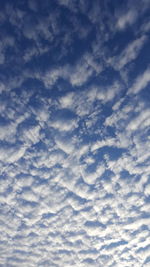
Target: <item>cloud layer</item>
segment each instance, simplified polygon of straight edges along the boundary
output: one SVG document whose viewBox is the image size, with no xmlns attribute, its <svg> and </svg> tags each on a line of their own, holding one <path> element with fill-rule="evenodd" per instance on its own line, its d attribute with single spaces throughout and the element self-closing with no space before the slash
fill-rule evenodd
<svg viewBox="0 0 150 267">
<path fill-rule="evenodd" d="M 149 215 L 150 207 L 150 161 L 150 114 L 149 101 L 150 93 L 149 89 L 150 79 L 149 56 L 148 52 L 150 43 L 148 21 L 149 4 L 147 0 L 138 1 L 134 4 L 129 0 L 124 4 L 116 5 L 110 1 L 71 1 L 67 0 L 47 1 L 7 1 L 1 4 L 0 22 L 1 20 L 0 62 L 0 198 L 0 266 L 16 267 L 23 266 L 27 267 L 46 266 L 68 267 L 73 266 L 82 267 L 95 266 L 125 266 L 148 267 L 150 263 L 150 219 Z"/>
</svg>

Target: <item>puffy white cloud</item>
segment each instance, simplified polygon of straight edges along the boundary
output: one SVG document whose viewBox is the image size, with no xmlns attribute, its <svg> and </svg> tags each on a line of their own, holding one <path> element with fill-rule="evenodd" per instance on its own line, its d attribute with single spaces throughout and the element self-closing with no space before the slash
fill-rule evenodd
<svg viewBox="0 0 150 267">
<path fill-rule="evenodd" d="M 22 146 L 24 147 L 12 147 L 8 148 L 10 147 L 6 148 L 8 147 L 4 148 L 2 147 L 0 150 L 1 154 L 0 152 L 0 160 L 5 162 L 12 163 L 17 161 L 22 157 L 23 157 L 24 154 L 26 150 L 26 147 Z"/>
</svg>

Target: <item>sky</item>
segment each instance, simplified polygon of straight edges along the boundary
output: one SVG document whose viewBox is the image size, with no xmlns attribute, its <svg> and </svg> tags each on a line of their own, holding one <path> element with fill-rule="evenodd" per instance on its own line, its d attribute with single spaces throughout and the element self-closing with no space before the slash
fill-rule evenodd
<svg viewBox="0 0 150 267">
<path fill-rule="evenodd" d="M 150 49 L 150 0 L 30 0 L 1 0 L 0 5 L 0 267 L 102 267 L 150 267 Z"/>
</svg>

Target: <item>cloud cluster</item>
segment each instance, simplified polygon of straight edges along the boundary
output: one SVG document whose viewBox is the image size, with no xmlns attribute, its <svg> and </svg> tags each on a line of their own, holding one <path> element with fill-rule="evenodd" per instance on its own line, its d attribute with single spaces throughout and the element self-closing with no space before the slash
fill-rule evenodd
<svg viewBox="0 0 150 267">
<path fill-rule="evenodd" d="M 150 169 L 149 165 L 150 151 L 150 139 L 149 135 L 150 115 L 148 92 L 150 72 L 147 58 L 143 56 L 143 66 L 138 65 L 149 44 L 148 29 L 144 15 L 148 9 L 148 1 L 142 0 L 143 6 L 139 15 L 139 7 L 128 9 L 131 1 L 127 1 L 126 8 L 121 5 L 116 6 L 108 1 L 71 1 L 67 0 L 59 1 L 43 1 L 11 2 L 7 0 L 2 6 L 3 13 L 0 14 L 0 20 L 4 29 L 1 33 L 0 54 L 1 81 L 0 86 L 0 244 L 0 266 L 32 266 L 80 267 L 95 266 L 134 266 L 138 267 L 149 266 L 150 248 L 149 244 L 150 232 L 149 204 L 150 190 Z M 143 26 L 135 28 L 140 18 Z"/>
</svg>

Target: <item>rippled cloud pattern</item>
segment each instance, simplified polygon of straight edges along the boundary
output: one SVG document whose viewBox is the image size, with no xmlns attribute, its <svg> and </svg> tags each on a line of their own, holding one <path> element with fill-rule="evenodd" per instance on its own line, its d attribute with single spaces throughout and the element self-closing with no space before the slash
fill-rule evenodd
<svg viewBox="0 0 150 267">
<path fill-rule="evenodd" d="M 150 52 L 150 0 L 121 1 L 101 0 L 14 0 L 0 1 L 0 267 L 89 267 L 146 267 L 150 266 Z"/>
</svg>

